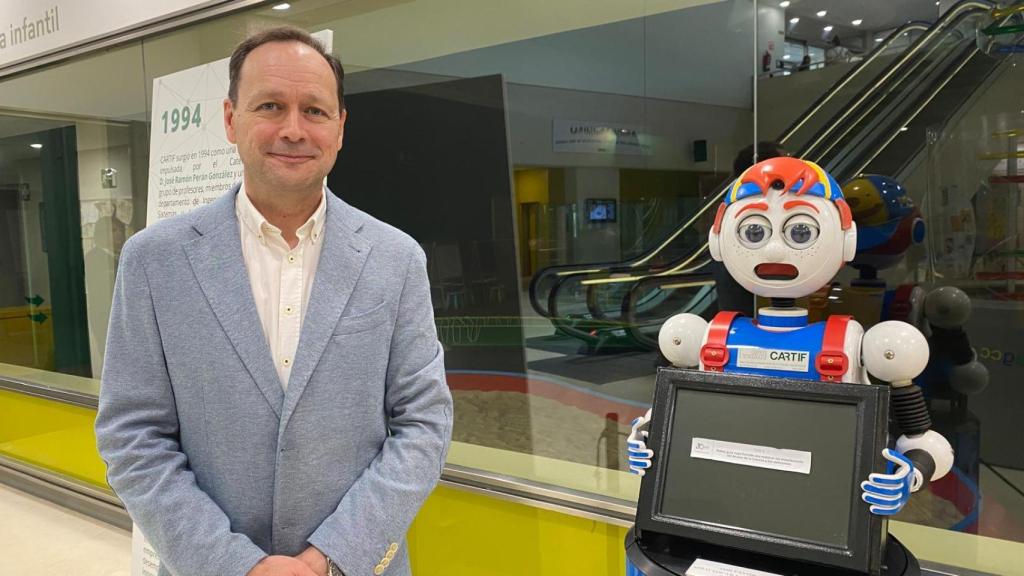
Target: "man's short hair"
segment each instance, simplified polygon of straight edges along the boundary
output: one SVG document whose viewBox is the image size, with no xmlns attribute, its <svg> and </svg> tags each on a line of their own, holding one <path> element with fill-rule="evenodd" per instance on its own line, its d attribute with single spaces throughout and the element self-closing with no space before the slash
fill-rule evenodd
<svg viewBox="0 0 1024 576">
<path fill-rule="evenodd" d="M 237 46 L 231 56 L 229 64 L 229 85 L 228 96 L 233 105 L 237 105 L 238 91 L 242 67 L 247 56 L 255 49 L 264 44 L 274 42 L 299 42 L 312 48 L 324 58 L 333 71 L 337 85 L 337 93 L 340 111 L 345 108 L 344 97 L 344 69 L 339 59 L 325 50 L 324 46 L 306 31 L 292 26 L 283 26 L 266 29 L 248 37 Z"/>
</svg>

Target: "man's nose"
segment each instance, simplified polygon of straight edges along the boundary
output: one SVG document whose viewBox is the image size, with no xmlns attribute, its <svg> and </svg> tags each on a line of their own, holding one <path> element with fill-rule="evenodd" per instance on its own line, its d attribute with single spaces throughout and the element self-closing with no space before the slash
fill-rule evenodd
<svg viewBox="0 0 1024 576">
<path fill-rule="evenodd" d="M 291 141 L 300 141 L 304 139 L 305 135 L 302 123 L 302 116 L 300 111 L 292 108 L 284 118 L 282 127 L 279 134 L 281 138 Z"/>
</svg>

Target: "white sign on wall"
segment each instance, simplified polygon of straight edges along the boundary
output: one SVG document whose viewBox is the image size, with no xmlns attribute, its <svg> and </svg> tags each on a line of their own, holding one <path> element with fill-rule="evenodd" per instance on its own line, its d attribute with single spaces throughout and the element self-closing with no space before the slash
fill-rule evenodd
<svg viewBox="0 0 1024 576">
<path fill-rule="evenodd" d="M 629 155 L 652 155 L 653 151 L 649 135 L 644 133 L 641 127 L 633 125 L 601 122 L 565 120 L 556 118 L 552 121 L 553 151 L 558 152 L 589 153 Z"/>
<path fill-rule="evenodd" d="M 147 201 L 147 226 L 161 219 L 181 214 L 212 201 L 225 193 L 242 176 L 242 166 L 234 144 L 227 141 L 223 118 L 223 102 L 227 95 L 229 80 L 228 70 L 229 58 L 216 61 L 154 79 L 150 139 L 150 168 Z M 156 576 L 159 570 L 159 557 L 137 526 L 133 526 L 131 576 Z M 333 30 L 325 30 L 312 34 L 329 52 L 333 51 Z"/>
<path fill-rule="evenodd" d="M 106 36 L 143 24 L 193 10 L 207 4 L 215 4 L 216 0 L 167 0 L 153 1 L 121 0 L 0 0 L 0 68 L 13 63 L 73 45 Z"/>
</svg>

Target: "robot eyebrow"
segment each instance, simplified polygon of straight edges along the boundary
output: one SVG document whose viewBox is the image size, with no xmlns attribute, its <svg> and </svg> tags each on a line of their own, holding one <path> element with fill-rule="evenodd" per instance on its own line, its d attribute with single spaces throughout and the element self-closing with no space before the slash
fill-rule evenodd
<svg viewBox="0 0 1024 576">
<path fill-rule="evenodd" d="M 801 206 L 805 206 L 810 208 L 819 214 L 819 209 L 811 203 L 803 200 L 792 200 L 784 203 L 783 206 L 784 210 L 789 210 L 795 207 Z"/>
<path fill-rule="evenodd" d="M 764 211 L 768 211 L 769 207 L 767 203 L 763 202 L 755 202 L 742 207 L 736 215 L 737 217 L 745 211 L 749 209 L 752 209 Z"/>
</svg>

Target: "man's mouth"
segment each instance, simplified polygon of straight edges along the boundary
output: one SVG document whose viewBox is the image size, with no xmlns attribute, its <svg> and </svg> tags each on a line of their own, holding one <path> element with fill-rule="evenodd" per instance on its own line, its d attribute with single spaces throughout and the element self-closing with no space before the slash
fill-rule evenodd
<svg viewBox="0 0 1024 576">
<path fill-rule="evenodd" d="M 755 274 L 760 278 L 766 280 L 791 280 L 796 278 L 799 273 L 798 269 L 793 265 L 782 263 L 763 263 L 756 266 L 754 270 Z"/>
<path fill-rule="evenodd" d="M 283 154 L 270 152 L 269 155 L 283 162 L 290 163 L 299 163 L 307 161 L 313 159 L 313 156 L 309 155 Z"/>
</svg>

